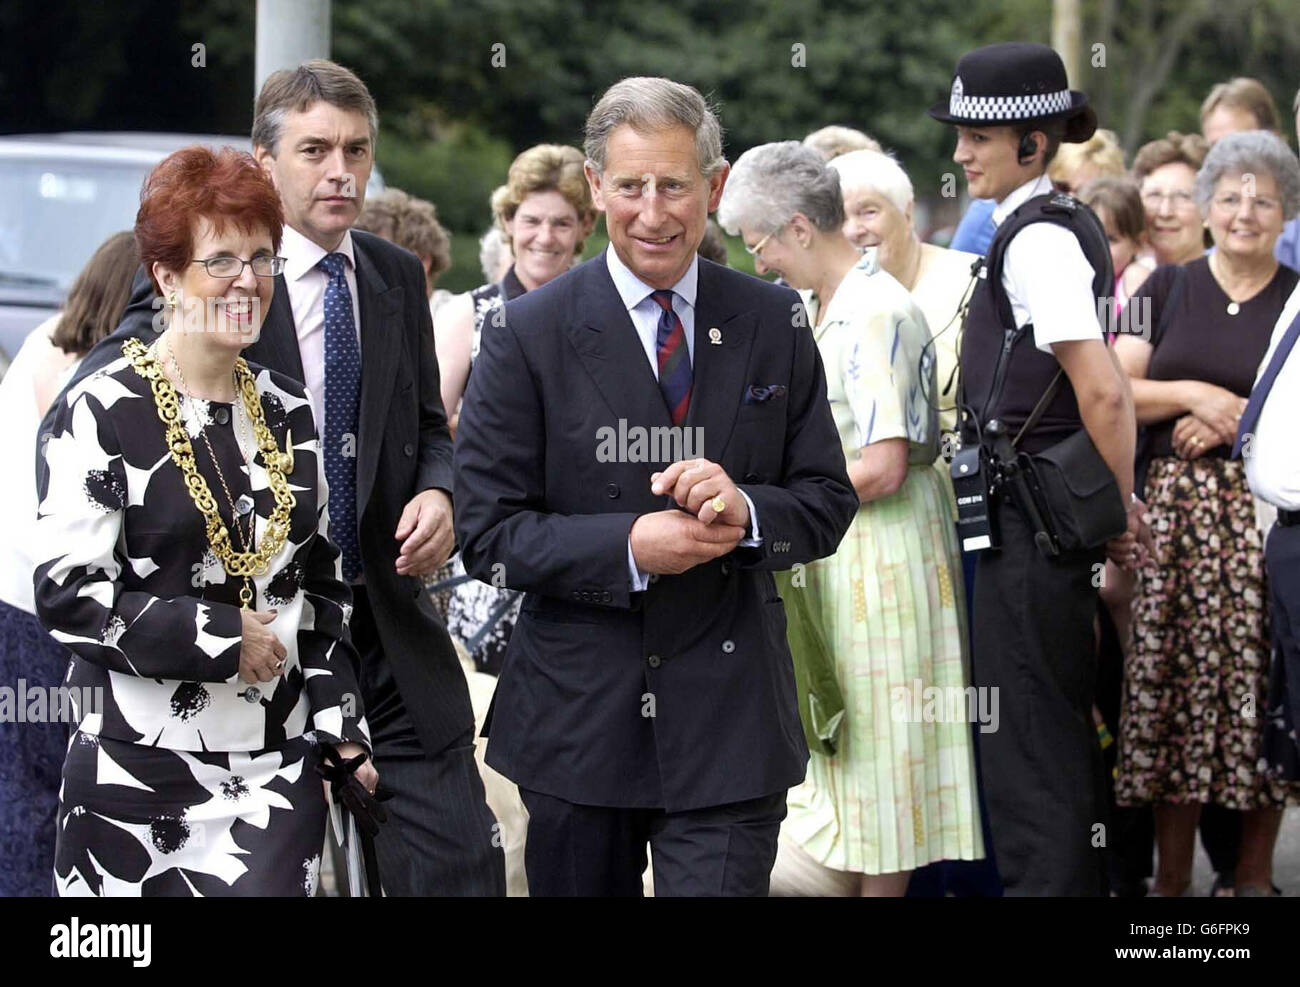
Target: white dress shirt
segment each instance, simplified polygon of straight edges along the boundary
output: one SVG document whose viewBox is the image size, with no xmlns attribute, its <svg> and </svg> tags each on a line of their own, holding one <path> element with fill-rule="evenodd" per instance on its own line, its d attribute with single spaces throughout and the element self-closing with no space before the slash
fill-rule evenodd
<svg viewBox="0 0 1300 987">
<path fill-rule="evenodd" d="M 1045 222 L 1032 224 L 1015 235 L 1005 251 L 1002 284 L 1010 303 L 1017 328 L 1033 322 L 1035 343 L 1040 350 L 1050 354 L 1052 343 L 1103 338 L 1092 287 L 1095 274 L 1074 234 L 1060 225 Z M 1045 174 L 1017 188 L 995 206 L 991 219 L 997 227 L 1016 209 L 1034 196 L 1051 192 L 1054 188 Z"/>
<path fill-rule="evenodd" d="M 286 259 L 284 275 L 304 373 L 304 385 L 311 398 L 314 418 L 319 432 L 324 431 L 324 295 L 329 278 L 317 265 L 328 252 L 286 224 L 283 230 L 280 255 Z M 335 251 L 346 257 L 345 276 L 351 296 L 354 320 L 360 349 L 360 324 L 354 248 L 349 230 Z"/>
<path fill-rule="evenodd" d="M 641 281 L 621 260 L 611 245 L 605 252 L 607 267 L 616 289 L 628 312 L 656 380 L 659 376 L 657 357 L 657 330 L 662 309 L 652 296 L 655 289 Z M 693 258 L 686 272 L 671 289 L 673 310 L 682 323 L 692 366 L 694 361 L 695 338 L 694 334 L 696 297 L 698 282 L 698 255 Z M 752 501 L 744 491 L 737 488 L 749 508 L 751 536 L 740 541 L 740 545 L 750 547 L 759 545 L 761 540 L 758 517 Z M 643 591 L 648 586 L 649 574 L 637 568 L 629 537 L 628 552 L 630 579 L 633 591 Z"/>
<path fill-rule="evenodd" d="M 1300 510 L 1300 456 L 1295 437 L 1295 423 L 1300 420 L 1300 342 L 1297 342 L 1284 363 L 1268 394 L 1259 416 L 1245 461 L 1248 484 L 1256 496 L 1284 510 Z M 1300 285 L 1290 295 L 1275 325 L 1268 350 L 1259 367 L 1256 382 L 1270 362 L 1283 336 L 1300 311 Z"/>
</svg>

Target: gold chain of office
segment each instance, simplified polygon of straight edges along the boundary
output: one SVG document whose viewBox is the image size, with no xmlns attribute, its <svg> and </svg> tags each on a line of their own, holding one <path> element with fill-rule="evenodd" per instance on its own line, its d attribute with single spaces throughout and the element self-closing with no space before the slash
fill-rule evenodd
<svg viewBox="0 0 1300 987">
<path fill-rule="evenodd" d="M 291 445 L 281 454 L 266 422 L 254 379 L 244 358 L 237 358 L 234 370 L 236 385 L 253 427 L 258 447 L 262 453 L 269 485 L 274 496 L 275 507 L 266 524 L 260 547 L 248 552 L 236 552 L 232 546 L 229 530 L 220 516 L 211 490 L 197 468 L 192 444 L 183 422 L 176 390 L 163 372 L 158 359 L 140 339 L 130 339 L 121 347 L 137 373 L 150 382 L 157 412 L 166 429 L 166 441 L 172 459 L 182 472 L 188 493 L 205 520 L 208 543 L 228 574 L 246 579 L 240 595 L 244 607 L 251 605 L 252 595 L 249 577 L 267 573 L 272 558 L 280 551 L 287 539 L 290 513 L 297 501 L 288 484 L 287 475 L 293 471 L 293 450 Z"/>
</svg>

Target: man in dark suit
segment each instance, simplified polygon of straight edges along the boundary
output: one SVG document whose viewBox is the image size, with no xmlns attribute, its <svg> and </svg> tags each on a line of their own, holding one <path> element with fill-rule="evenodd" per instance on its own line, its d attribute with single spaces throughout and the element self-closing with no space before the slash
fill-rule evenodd
<svg viewBox="0 0 1300 987">
<path fill-rule="evenodd" d="M 659 895 L 766 895 L 788 788 L 803 778 L 809 753 L 800 727 L 784 609 L 770 573 L 834 553 L 857 508 L 827 400 L 823 370 L 796 293 L 696 258 L 708 214 L 717 205 L 727 173 L 718 122 L 696 90 L 664 79 L 626 79 L 608 90 L 587 121 L 587 172 L 596 204 L 605 213 L 612 247 L 605 254 L 505 306 L 503 319 L 489 320 L 461 414 L 456 456 L 456 526 L 468 572 L 527 592 L 490 713 L 488 763 L 517 783 L 530 816 L 525 863 L 532 895 L 639 894 L 649 843 Z"/>
<path fill-rule="evenodd" d="M 453 548 L 451 442 L 442 402 L 423 269 L 415 256 L 375 236 L 349 229 L 360 211 L 372 163 L 378 114 L 362 80 L 333 62 L 317 60 L 269 76 L 257 100 L 253 133 L 254 152 L 280 192 L 286 222 L 281 253 L 287 259 L 258 341 L 244 350 L 246 359 L 305 382 L 313 401 L 330 493 L 330 535 L 341 547 L 344 576 L 351 582 L 355 601 L 349 629 L 362 661 L 359 677 L 381 783 L 394 794 L 376 845 L 383 886 L 389 895 L 504 895 L 504 858 L 474 759 L 473 718 L 467 686 L 450 637 L 433 610 L 420 578 L 440 566 Z M 79 370 L 79 378 L 116 358 L 126 337 L 155 338 L 154 314 L 161 306 L 138 276 L 135 295 L 119 329 L 90 353 Z"/>
</svg>

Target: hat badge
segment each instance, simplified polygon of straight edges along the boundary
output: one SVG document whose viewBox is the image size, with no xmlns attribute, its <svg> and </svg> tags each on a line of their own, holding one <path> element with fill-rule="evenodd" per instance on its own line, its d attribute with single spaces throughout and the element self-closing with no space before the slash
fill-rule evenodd
<svg viewBox="0 0 1300 987">
<path fill-rule="evenodd" d="M 964 93 L 963 83 L 959 75 L 954 77 L 951 89 L 951 97 L 954 101 L 960 99 Z"/>
</svg>

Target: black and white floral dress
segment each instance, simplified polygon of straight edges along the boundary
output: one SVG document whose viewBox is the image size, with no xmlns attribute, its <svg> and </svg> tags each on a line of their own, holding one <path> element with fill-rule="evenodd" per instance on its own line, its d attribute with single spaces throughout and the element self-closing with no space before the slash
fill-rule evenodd
<svg viewBox="0 0 1300 987">
<path fill-rule="evenodd" d="M 42 454 L 49 476 L 38 507 L 35 597 L 38 615 L 52 635 L 74 652 L 66 682 L 82 700 L 63 771 L 54 878 L 59 895 L 312 895 L 316 888 L 327 810 L 316 768 L 319 743 L 369 742 L 355 674 L 356 655 L 344 632 L 351 609 L 349 590 L 340 578 L 338 549 L 326 539 L 326 490 L 311 406 L 300 384 L 251 364 L 267 423 L 282 451 L 291 433 L 294 461 L 288 480 L 295 497 L 287 539 L 263 576 L 254 577 L 254 609 L 279 611 L 270 627 L 287 649 L 284 675 L 253 685 L 238 678 L 241 635 L 239 591 L 244 579 L 229 577 L 208 546 L 203 522 L 167 449 L 151 388 L 124 357 L 68 390 Z M 246 468 L 236 440 L 232 405 L 180 398 L 197 463 L 229 529 L 233 514 L 198 429 L 201 421 L 235 500 L 251 495 L 258 545 L 275 504 L 260 451 Z"/>
</svg>

